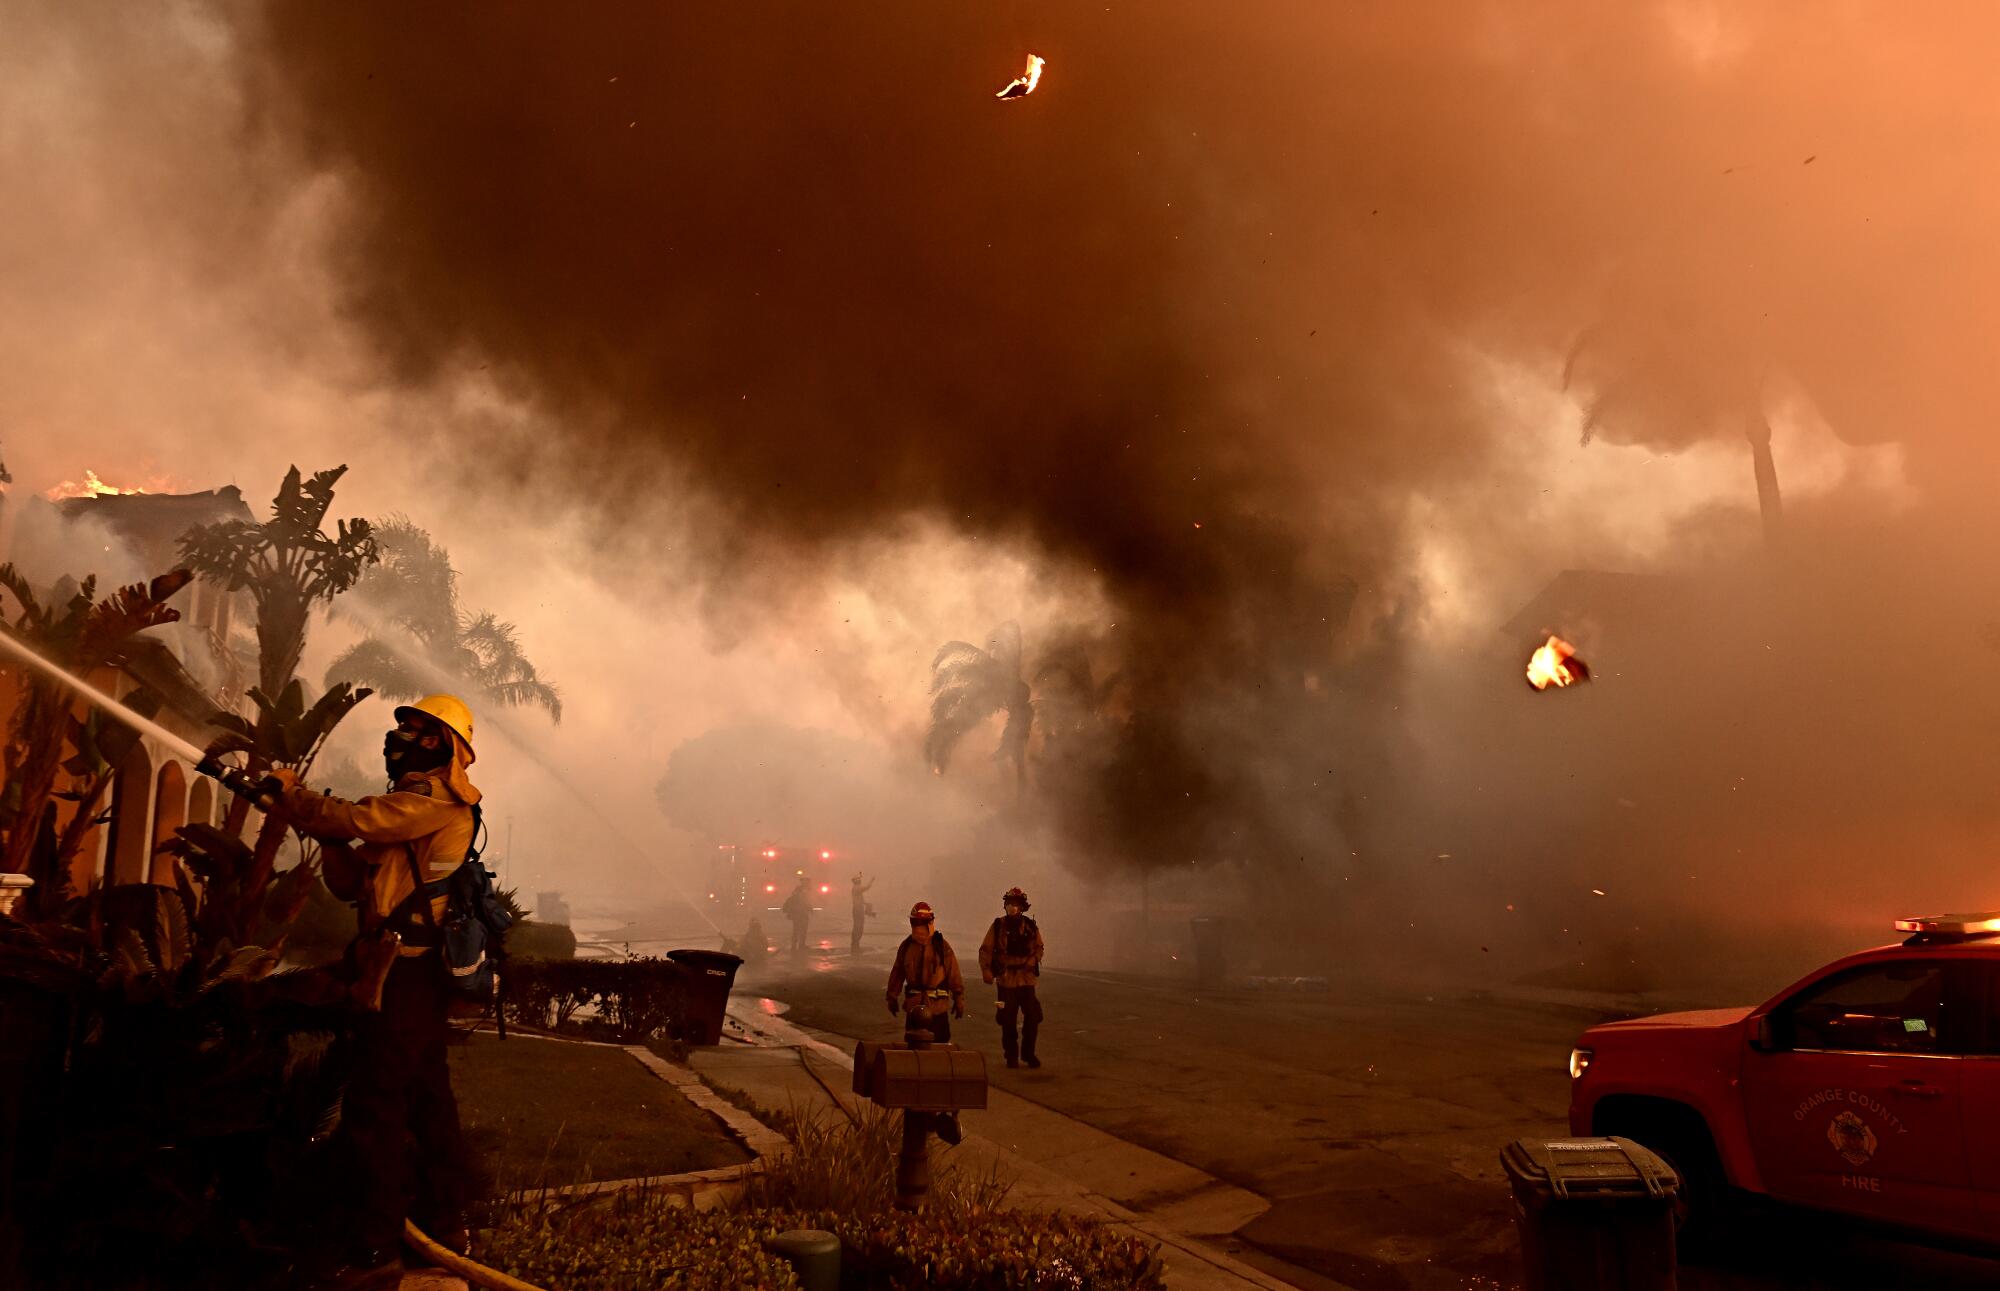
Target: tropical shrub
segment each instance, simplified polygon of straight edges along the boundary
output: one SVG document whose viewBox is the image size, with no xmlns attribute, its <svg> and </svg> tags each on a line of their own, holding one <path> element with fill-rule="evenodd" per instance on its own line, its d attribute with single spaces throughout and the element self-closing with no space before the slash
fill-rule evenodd
<svg viewBox="0 0 2000 1291">
<path fill-rule="evenodd" d="M 40 1091 L 39 1113 L 59 1147 L 35 1162 L 25 1187 L 33 1286 L 98 1288 L 279 1285 L 289 1273 L 290 1252 L 313 1240 L 315 1181 L 325 1173 L 324 1147 L 339 1119 L 339 1041 L 350 1022 L 344 986 L 321 973 L 277 973 L 278 955 L 262 947 L 205 938 L 174 889 L 132 883 L 101 890 L 81 901 L 78 922 L 31 925 L 0 917 L 0 976 L 14 992 L 32 991 L 51 1002 L 70 1023 L 59 1047 L 61 1078 Z"/>
</svg>

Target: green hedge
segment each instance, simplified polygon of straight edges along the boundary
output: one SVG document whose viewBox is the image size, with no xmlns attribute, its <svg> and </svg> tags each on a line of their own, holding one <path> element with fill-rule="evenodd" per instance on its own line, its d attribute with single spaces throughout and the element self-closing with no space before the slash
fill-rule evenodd
<svg viewBox="0 0 2000 1291">
<path fill-rule="evenodd" d="M 523 959 L 509 962 L 503 971 L 505 1006 L 510 1019 L 525 1025 L 625 1044 L 642 1044 L 670 1033 L 676 1020 L 686 1015 L 685 970 L 669 959 L 656 957 L 614 961 Z M 587 1008 L 594 1016 L 577 1016 Z"/>
</svg>

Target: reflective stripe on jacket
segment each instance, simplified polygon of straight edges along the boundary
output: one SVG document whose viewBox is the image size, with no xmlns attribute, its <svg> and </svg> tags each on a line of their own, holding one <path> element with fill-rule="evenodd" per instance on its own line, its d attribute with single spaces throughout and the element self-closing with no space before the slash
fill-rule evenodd
<svg viewBox="0 0 2000 1291">
<path fill-rule="evenodd" d="M 888 981 L 887 993 L 888 999 L 919 997 L 935 992 L 943 992 L 956 1004 L 962 1001 L 964 985 L 956 955 L 942 935 L 934 932 L 928 943 L 921 943 L 913 937 L 906 937 L 896 953 Z"/>
</svg>

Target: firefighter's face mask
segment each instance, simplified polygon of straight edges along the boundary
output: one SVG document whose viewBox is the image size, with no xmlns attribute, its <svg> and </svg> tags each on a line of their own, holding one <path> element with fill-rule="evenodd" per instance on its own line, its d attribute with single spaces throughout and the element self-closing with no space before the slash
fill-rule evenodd
<svg viewBox="0 0 2000 1291">
<path fill-rule="evenodd" d="M 452 756 L 451 737 L 440 725 L 418 716 L 409 716 L 385 736 L 384 749 L 385 769 L 392 784 L 404 775 L 431 771 L 449 764 Z"/>
<path fill-rule="evenodd" d="M 920 943 L 927 943 L 933 935 L 934 925 L 933 921 L 925 920 L 921 921 L 912 921 L 912 936 Z"/>
</svg>

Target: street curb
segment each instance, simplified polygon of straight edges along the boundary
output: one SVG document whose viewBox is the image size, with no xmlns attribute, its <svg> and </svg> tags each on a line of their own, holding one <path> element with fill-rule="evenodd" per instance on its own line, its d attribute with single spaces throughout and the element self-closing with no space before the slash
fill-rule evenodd
<svg viewBox="0 0 2000 1291">
<path fill-rule="evenodd" d="M 789 1140 L 746 1111 L 716 1094 L 691 1067 L 669 1062 L 642 1046 L 629 1046 L 625 1050 L 656 1076 L 672 1085 L 689 1101 L 719 1120 L 759 1159 L 789 1150 Z M 730 1167 L 739 1170 L 745 1167 Z"/>
</svg>

